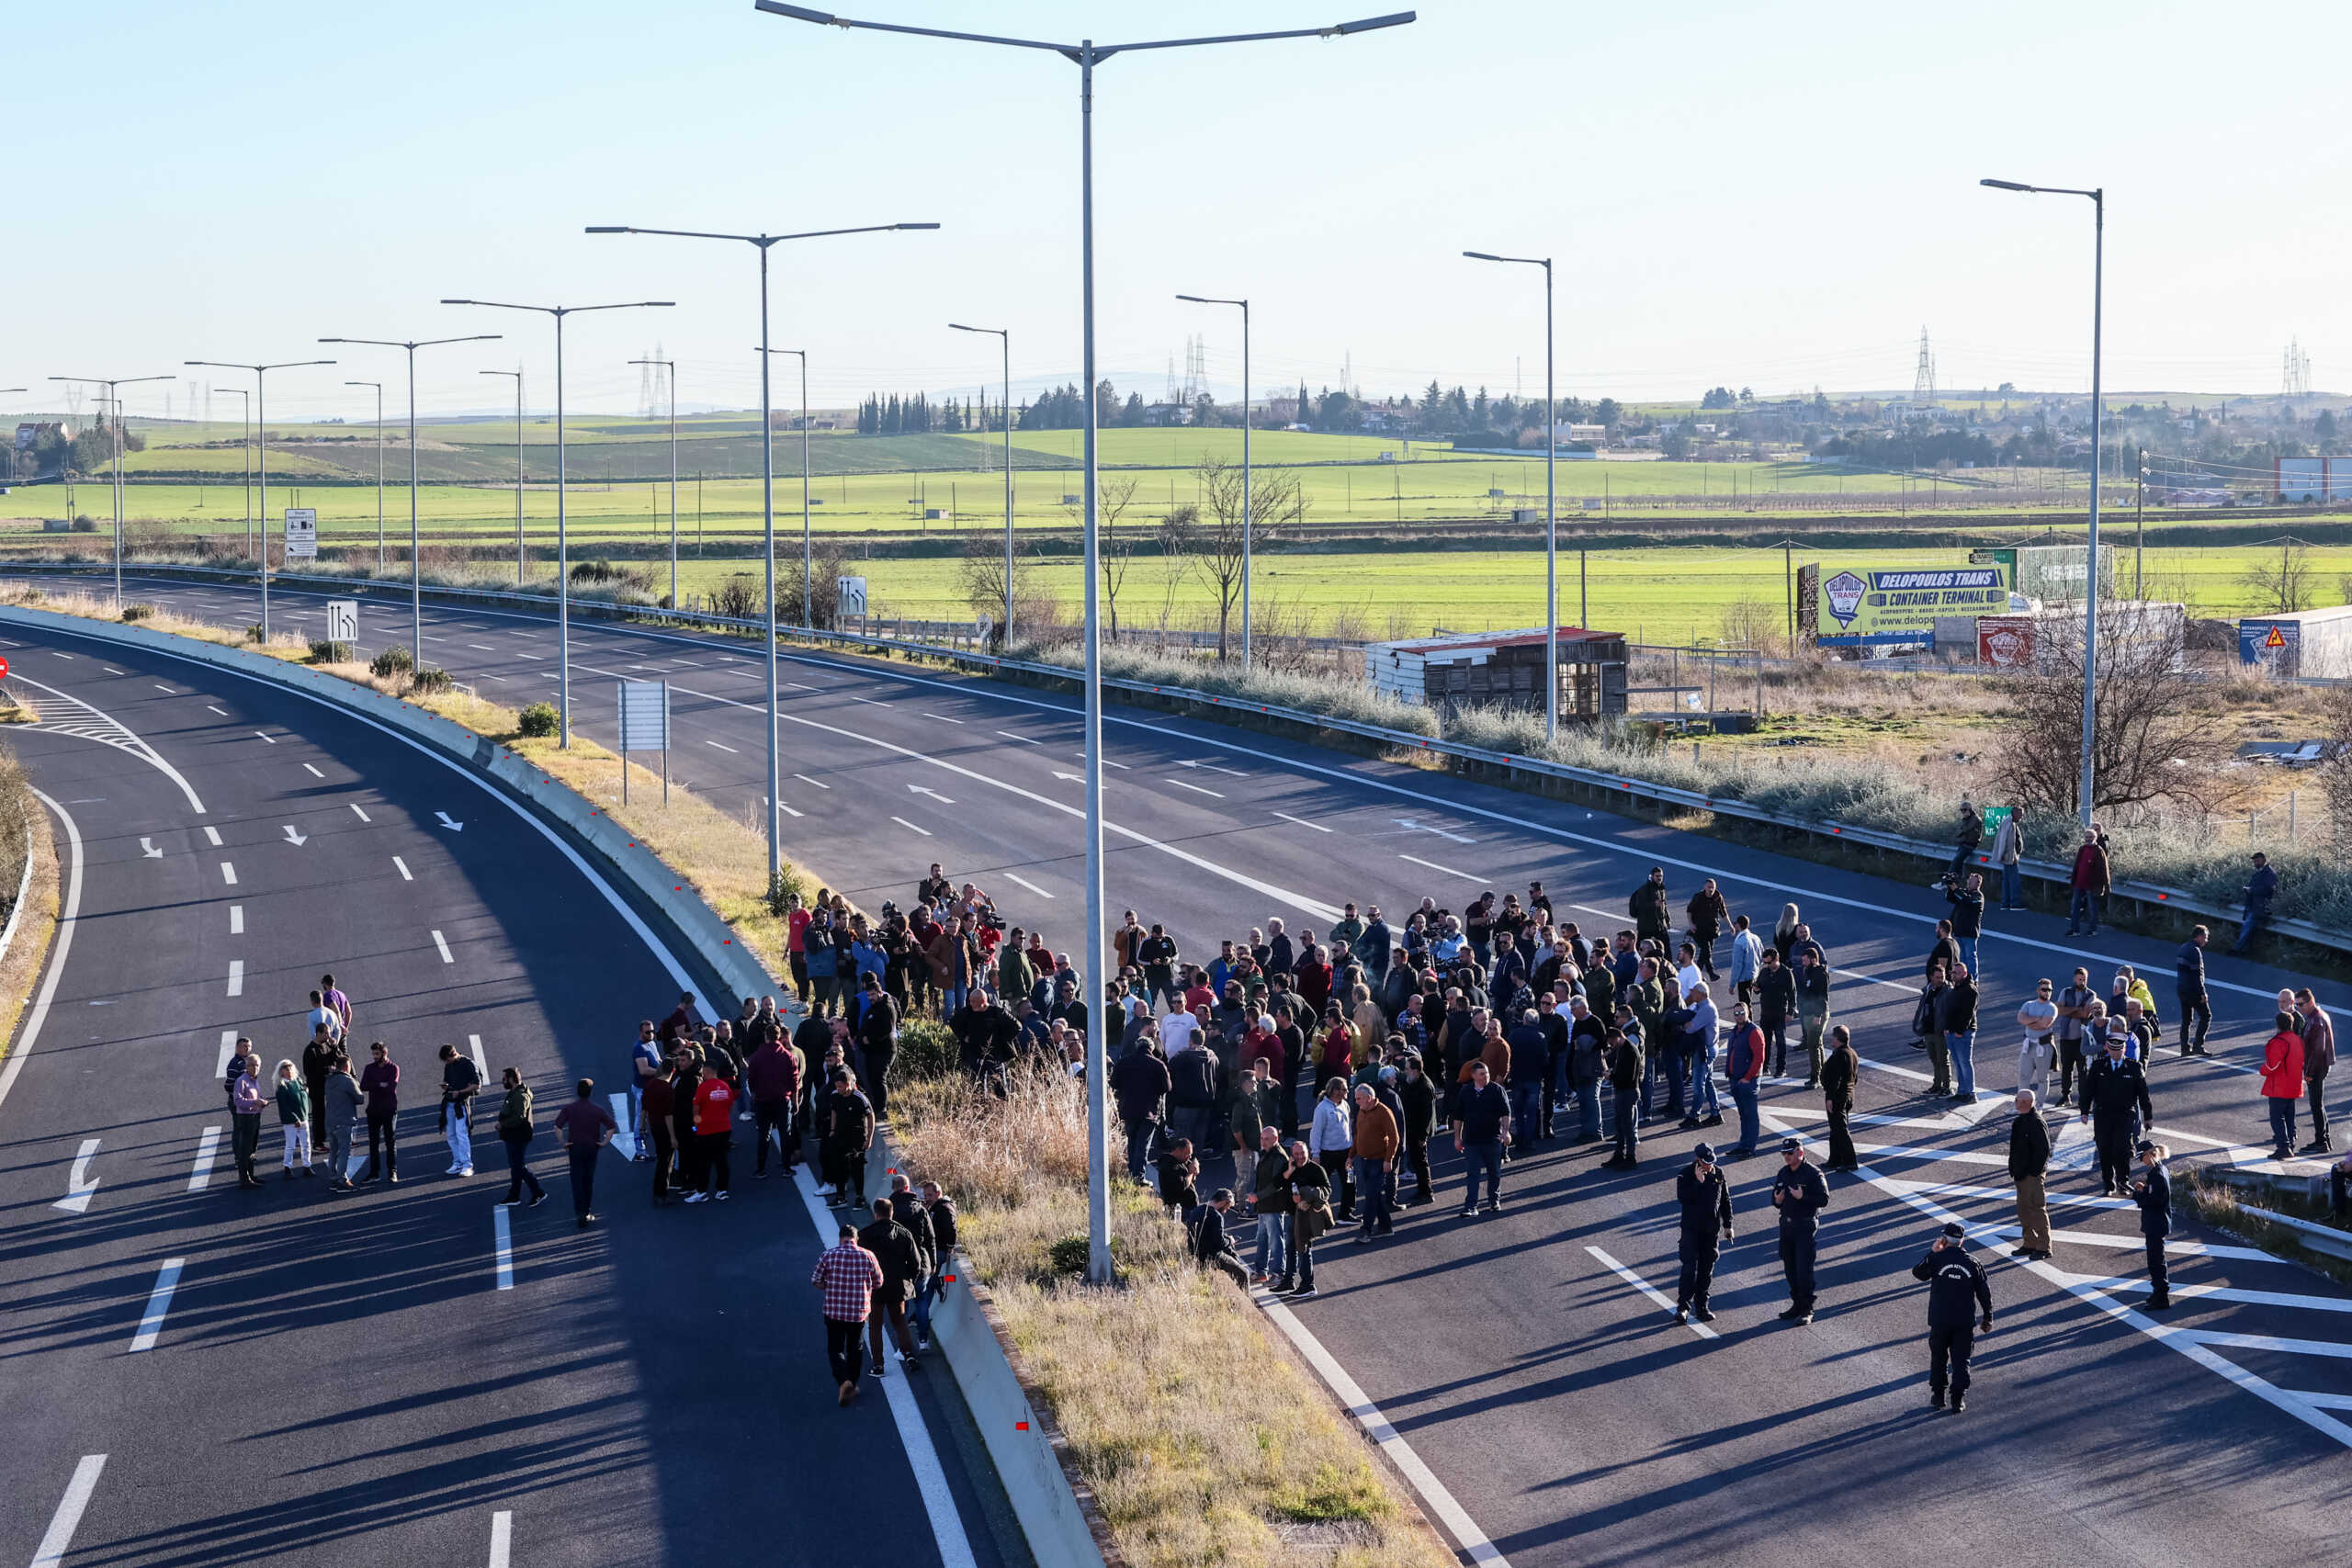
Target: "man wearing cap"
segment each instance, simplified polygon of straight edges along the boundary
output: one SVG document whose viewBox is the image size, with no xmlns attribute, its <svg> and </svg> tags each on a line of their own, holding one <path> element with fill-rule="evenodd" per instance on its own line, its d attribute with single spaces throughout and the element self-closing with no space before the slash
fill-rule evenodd
<svg viewBox="0 0 2352 1568">
<path fill-rule="evenodd" d="M 2143 1064 L 2124 1056 L 2124 1037 L 2119 1033 L 2107 1036 L 2103 1053 L 2083 1075 L 2081 1121 L 2092 1122 L 2104 1196 L 2113 1196 L 2132 1180 L 2132 1146 L 2143 1129 L 2154 1126 L 2152 1101 Z"/>
<path fill-rule="evenodd" d="M 1779 1249 L 1792 1299 L 1790 1307 L 1778 1315 L 1799 1325 L 1812 1323 L 1815 1295 L 1814 1273 L 1818 1212 L 1829 1205 L 1829 1193 L 1821 1170 L 1804 1159 L 1804 1145 L 1793 1135 L 1781 1141 L 1783 1168 L 1775 1175 L 1770 1199 L 1780 1216 Z"/>
<path fill-rule="evenodd" d="M 1914 1277 L 1929 1284 L 1928 1324 L 1930 1407 L 1943 1409 L 1949 1386 L 1952 1412 L 1965 1410 L 1974 1334 L 1993 1331 L 1993 1311 L 1988 1280 L 1982 1267 L 1967 1253 L 1964 1227 L 1957 1221 L 1946 1224 L 1926 1256 L 1913 1269 Z"/>
<path fill-rule="evenodd" d="M 1709 1304 L 1712 1279 L 1722 1244 L 1733 1238 L 1733 1210 L 1727 1179 L 1717 1164 L 1713 1145 L 1702 1142 L 1694 1149 L 1692 1163 L 1677 1175 L 1676 1189 L 1680 1213 L 1679 1253 L 1681 1267 L 1674 1317 L 1680 1323 L 1690 1314 L 1702 1323 L 1714 1320 Z"/>
</svg>

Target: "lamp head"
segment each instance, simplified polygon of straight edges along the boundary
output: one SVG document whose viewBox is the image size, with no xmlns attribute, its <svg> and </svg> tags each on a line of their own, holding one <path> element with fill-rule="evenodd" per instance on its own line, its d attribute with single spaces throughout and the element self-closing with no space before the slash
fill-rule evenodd
<svg viewBox="0 0 2352 1568">
<path fill-rule="evenodd" d="M 1984 178 L 1979 182 L 1982 186 L 2016 192 L 2030 192 L 2035 188 L 2029 185 L 2018 182 L 1988 178 Z"/>
</svg>

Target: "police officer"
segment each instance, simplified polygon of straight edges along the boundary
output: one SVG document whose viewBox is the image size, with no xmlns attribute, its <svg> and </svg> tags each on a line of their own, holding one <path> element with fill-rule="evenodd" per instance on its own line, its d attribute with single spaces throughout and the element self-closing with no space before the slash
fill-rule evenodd
<svg viewBox="0 0 2352 1568">
<path fill-rule="evenodd" d="M 1703 1142 L 1695 1146 L 1692 1162 L 1677 1175 L 1676 1189 L 1680 1215 L 1679 1251 L 1681 1268 L 1674 1317 L 1679 1323 L 1691 1314 L 1703 1324 L 1715 1317 L 1708 1305 L 1713 1274 L 1723 1243 L 1733 1239 L 1733 1211 L 1727 1179 L 1717 1165 L 1713 1145 Z"/>
<path fill-rule="evenodd" d="M 2126 1057 L 2122 1033 L 2109 1033 L 2102 1055 L 2084 1074 L 2081 1121 L 2092 1122 L 2104 1196 L 2112 1196 L 2131 1183 L 2134 1145 L 2142 1131 L 2154 1126 L 2152 1100 L 2143 1064 Z"/>
<path fill-rule="evenodd" d="M 1969 1365 L 1975 1332 L 1991 1333 L 1993 1314 L 1988 1279 L 1981 1266 L 1966 1251 L 1964 1226 L 1951 1221 L 1911 1272 L 1929 1285 L 1928 1325 L 1930 1408 L 1943 1409 L 1949 1385 L 1952 1412 L 1964 1411 L 1971 1381 Z"/>
<path fill-rule="evenodd" d="M 1804 1159 L 1804 1145 L 1793 1135 L 1781 1141 L 1783 1168 L 1775 1175 L 1770 1199 L 1780 1216 L 1779 1249 L 1792 1303 L 1778 1316 L 1800 1325 L 1813 1322 L 1815 1292 L 1814 1275 L 1818 1212 L 1829 1205 L 1829 1192 L 1820 1169 Z"/>
<path fill-rule="evenodd" d="M 2143 1168 L 2139 1179 L 2129 1185 L 2129 1196 L 2138 1204 L 2151 1283 L 2151 1295 L 2143 1304 L 2150 1309 L 2165 1309 L 2171 1306 L 2164 1244 L 2171 1227 L 2171 1187 L 2165 1165 L 2169 1150 L 2154 1141 L 2143 1140 L 2135 1147 Z"/>
</svg>

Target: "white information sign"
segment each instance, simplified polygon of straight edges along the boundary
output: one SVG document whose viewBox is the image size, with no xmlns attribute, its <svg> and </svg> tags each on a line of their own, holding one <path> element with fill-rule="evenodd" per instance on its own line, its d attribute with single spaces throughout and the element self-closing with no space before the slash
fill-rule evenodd
<svg viewBox="0 0 2352 1568">
<path fill-rule="evenodd" d="M 844 576 L 838 579 L 838 615 L 842 619 L 865 616 L 867 613 L 867 581 L 862 576 Z"/>
<path fill-rule="evenodd" d="M 306 508 L 288 508 L 284 513 L 285 553 L 287 558 L 315 558 L 317 555 L 317 510 Z"/>
<path fill-rule="evenodd" d="M 357 636 L 357 601 L 336 599 L 326 602 L 327 640 L 345 643 L 356 642 Z"/>
<path fill-rule="evenodd" d="M 619 682 L 619 750 L 625 752 L 667 750 L 667 688 L 665 682 L 631 681 Z"/>
</svg>

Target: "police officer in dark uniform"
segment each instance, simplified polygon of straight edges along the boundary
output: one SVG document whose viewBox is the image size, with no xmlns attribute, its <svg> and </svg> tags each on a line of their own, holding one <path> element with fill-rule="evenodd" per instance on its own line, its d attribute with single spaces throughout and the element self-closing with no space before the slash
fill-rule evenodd
<svg viewBox="0 0 2352 1568">
<path fill-rule="evenodd" d="M 1711 1144 L 1698 1144 L 1691 1163 L 1677 1175 L 1676 1187 L 1680 1220 L 1679 1249 L 1680 1275 L 1674 1317 L 1679 1323 L 1691 1314 L 1703 1324 L 1715 1318 L 1708 1305 L 1713 1274 L 1723 1244 L 1733 1237 L 1733 1211 L 1727 1179 L 1716 1162 L 1716 1152 Z"/>
<path fill-rule="evenodd" d="M 2143 1130 L 2154 1126 L 2152 1100 L 2143 1064 L 2124 1056 L 2124 1040 L 2120 1033 L 2109 1034 L 2103 1055 L 2085 1071 L 2082 1096 L 2082 1121 L 2092 1122 L 2104 1196 L 2112 1196 L 2132 1183 L 2134 1145 Z"/>
<path fill-rule="evenodd" d="M 1993 1314 L 1988 1279 L 1984 1269 L 1966 1250 L 1964 1226 L 1951 1221 L 1912 1271 L 1916 1278 L 1929 1284 L 1928 1314 L 1930 1408 L 1944 1409 L 1948 1385 L 1953 1412 L 1965 1410 L 1974 1334 L 1992 1332 Z"/>
<path fill-rule="evenodd" d="M 1779 1249 L 1792 1303 L 1778 1316 L 1800 1325 L 1813 1322 L 1815 1293 L 1814 1274 L 1818 1213 L 1829 1205 L 1829 1192 L 1820 1169 L 1804 1159 L 1804 1145 L 1792 1135 L 1784 1139 L 1781 1146 L 1784 1165 L 1774 1179 L 1770 1199 L 1780 1216 Z"/>
</svg>

